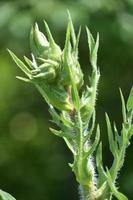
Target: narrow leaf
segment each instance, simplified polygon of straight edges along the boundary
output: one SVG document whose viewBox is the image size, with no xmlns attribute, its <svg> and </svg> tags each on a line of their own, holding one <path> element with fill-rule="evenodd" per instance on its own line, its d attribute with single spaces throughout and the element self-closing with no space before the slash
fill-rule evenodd
<svg viewBox="0 0 133 200">
<path fill-rule="evenodd" d="M 97 127 L 95 139 L 93 143 L 90 151 L 90 155 L 95 151 L 97 146 L 99 142 L 100 136 L 100 128 L 98 124 Z"/>
<path fill-rule="evenodd" d="M 93 37 L 89 29 L 88 28 L 87 26 L 86 28 L 87 34 L 88 42 L 90 53 L 91 54 L 94 48 L 95 44 L 94 38 Z"/>
<path fill-rule="evenodd" d="M 119 89 L 120 93 L 121 100 L 122 104 L 122 111 L 123 121 L 125 124 L 126 120 L 126 109 L 124 97 L 122 93 L 121 89 Z"/>
<path fill-rule="evenodd" d="M 91 59 L 91 63 L 94 68 L 96 68 L 97 62 L 97 54 L 99 46 L 99 33 L 97 33 L 96 43 L 95 44 L 94 48 L 92 52 Z"/>
<path fill-rule="evenodd" d="M 78 49 L 79 41 L 81 32 L 81 28 L 80 26 L 78 33 L 75 46 L 74 49 L 76 55 L 78 58 Z"/>
<path fill-rule="evenodd" d="M 8 50 L 9 53 L 19 68 L 30 78 L 31 77 L 31 73 L 29 69 L 27 67 L 15 54 L 10 50 Z"/>
<path fill-rule="evenodd" d="M 27 64 L 28 64 L 31 69 L 33 69 L 32 65 L 33 65 L 32 61 L 28 58 L 25 56 L 24 55 L 24 59 Z"/>
<path fill-rule="evenodd" d="M 29 83 L 31 83 L 31 80 L 24 77 L 16 76 L 16 78 L 22 81 Z"/>
<path fill-rule="evenodd" d="M 66 12 L 68 12 L 68 16 L 70 24 L 71 32 L 72 37 L 73 47 L 75 47 L 76 43 L 76 37 L 74 28 L 73 24 L 69 10 Z"/>
<path fill-rule="evenodd" d="M 97 149 L 96 156 L 96 163 L 98 171 L 99 181 L 98 180 L 98 185 L 101 187 L 105 180 L 105 172 L 103 166 L 102 150 L 102 143 L 101 141 Z"/>
<path fill-rule="evenodd" d="M 52 35 L 50 31 L 49 27 L 46 21 L 44 21 L 46 31 L 48 39 L 51 45 L 51 46 L 55 46 L 56 45 Z"/>
<path fill-rule="evenodd" d="M 66 138 L 64 138 L 65 141 L 68 147 L 72 152 L 75 156 L 76 154 L 76 153 L 72 144 L 70 140 Z"/>
<path fill-rule="evenodd" d="M 96 149 L 97 146 L 99 142 L 100 136 L 100 129 L 98 124 L 97 127 L 95 139 L 92 145 L 91 146 L 91 147 L 88 152 L 85 153 L 85 156 L 88 157 L 88 156 L 93 154 L 93 153 Z"/>
<path fill-rule="evenodd" d="M 105 114 L 106 118 L 107 129 L 109 142 L 110 149 L 113 155 L 114 155 L 115 151 L 115 142 L 113 137 L 113 133 L 110 121 L 108 116 L 107 113 Z"/>
<path fill-rule="evenodd" d="M 114 196 L 119 200 L 128 200 L 128 198 L 117 190 L 112 180 L 112 178 L 108 169 L 107 170 L 107 174 L 106 172 L 107 176 L 107 180 L 111 190 Z"/>
<path fill-rule="evenodd" d="M 127 105 L 127 109 L 129 112 L 132 108 L 133 110 L 133 87 L 132 87 L 128 98 Z"/>
<path fill-rule="evenodd" d="M 59 131 L 52 128 L 49 128 L 51 132 L 57 136 L 63 137 L 62 136 L 62 131 Z"/>
</svg>

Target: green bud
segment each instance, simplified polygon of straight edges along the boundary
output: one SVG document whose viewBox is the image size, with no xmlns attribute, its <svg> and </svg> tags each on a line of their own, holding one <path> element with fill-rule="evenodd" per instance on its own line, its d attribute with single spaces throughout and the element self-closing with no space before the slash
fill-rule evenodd
<svg viewBox="0 0 133 200">
<path fill-rule="evenodd" d="M 54 41 L 48 26 L 45 21 L 45 26 L 48 39 L 47 41 L 47 39 L 43 33 L 39 30 L 37 23 L 36 23 L 34 28 L 32 28 L 30 38 L 30 42 L 31 50 L 33 53 L 35 57 L 40 57 L 46 59 L 60 60 L 61 53 L 62 53 L 60 48 Z"/>
<path fill-rule="evenodd" d="M 74 32 L 72 22 L 70 17 L 69 20 L 67 29 L 66 38 L 65 46 L 63 51 L 62 72 L 61 70 L 62 84 L 65 85 L 71 85 L 72 83 L 72 78 L 73 76 L 73 80 L 78 89 L 80 89 L 83 84 L 83 74 L 80 65 L 78 61 L 78 55 L 77 57 L 78 51 L 78 45 L 80 34 L 80 30 L 76 40 L 75 32 L 74 34 Z M 72 36 L 73 45 L 72 47 L 70 40 L 72 40 L 71 39 Z"/>
</svg>

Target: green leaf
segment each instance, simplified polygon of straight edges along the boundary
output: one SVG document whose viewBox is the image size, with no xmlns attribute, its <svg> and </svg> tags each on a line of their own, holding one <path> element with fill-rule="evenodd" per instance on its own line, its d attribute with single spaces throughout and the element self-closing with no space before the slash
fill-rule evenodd
<svg viewBox="0 0 133 200">
<path fill-rule="evenodd" d="M 97 149 L 96 148 L 99 142 L 100 136 L 100 128 L 98 124 L 97 126 L 95 139 L 93 143 L 89 152 L 90 155 L 94 153 L 93 152 Z"/>
<path fill-rule="evenodd" d="M 62 136 L 62 131 L 59 131 L 52 128 L 49 128 L 51 132 L 57 136 L 63 137 Z"/>
<path fill-rule="evenodd" d="M 98 186 L 100 186 L 101 187 L 105 180 L 105 172 L 103 166 L 102 150 L 102 143 L 101 141 L 97 149 L 96 156 L 96 162 L 98 173 L 99 178 L 98 181 Z"/>
<path fill-rule="evenodd" d="M 33 65 L 32 61 L 28 58 L 25 56 L 24 55 L 24 59 L 25 61 L 32 70 L 34 68 L 32 67 Z"/>
<path fill-rule="evenodd" d="M 107 170 L 106 174 L 107 176 L 107 180 L 111 190 L 114 196 L 119 200 L 128 200 L 128 198 L 117 190 L 112 180 L 112 178 L 108 169 Z"/>
<path fill-rule="evenodd" d="M 52 47 L 53 47 L 57 46 L 50 31 L 49 27 L 46 21 L 44 21 L 46 31 L 48 39 Z"/>
<path fill-rule="evenodd" d="M 17 200 L 15 198 L 8 193 L 1 190 L 0 191 L 0 200 Z"/>
<path fill-rule="evenodd" d="M 16 76 L 16 78 L 22 81 L 26 82 L 31 83 L 31 80 L 24 77 Z"/>
<path fill-rule="evenodd" d="M 97 54 L 99 46 L 99 33 L 97 33 L 96 43 L 95 44 L 94 48 L 92 52 L 91 59 L 91 63 L 94 68 L 96 68 L 97 62 Z"/>
<path fill-rule="evenodd" d="M 64 139 L 66 143 L 66 144 L 70 150 L 71 150 L 74 155 L 76 155 L 76 151 L 75 151 L 73 146 L 71 140 L 67 139 L 69 138 L 64 138 Z"/>
<path fill-rule="evenodd" d="M 128 132 L 129 140 L 133 135 L 133 124 L 130 128 L 129 133 Z"/>
<path fill-rule="evenodd" d="M 81 32 L 81 28 L 80 26 L 76 40 L 76 43 L 74 48 L 75 54 L 78 58 L 78 49 L 79 41 Z"/>
<path fill-rule="evenodd" d="M 8 50 L 9 53 L 19 68 L 30 78 L 31 78 L 31 73 L 29 69 L 27 67 L 15 54 L 10 50 Z"/>
<path fill-rule="evenodd" d="M 106 118 L 107 129 L 109 142 L 110 149 L 113 155 L 114 155 L 116 148 L 115 147 L 115 143 L 112 129 L 110 121 L 108 116 L 106 112 L 105 114 Z"/>
<path fill-rule="evenodd" d="M 53 119 L 53 122 L 57 124 L 59 126 L 60 125 L 61 117 L 60 116 L 53 107 L 54 106 L 50 105 L 49 111 Z"/>
<path fill-rule="evenodd" d="M 126 109 L 124 97 L 122 93 L 121 89 L 119 89 L 120 93 L 121 100 L 122 104 L 122 111 L 123 121 L 125 124 L 126 120 Z"/>
<path fill-rule="evenodd" d="M 70 24 L 71 29 L 71 33 L 72 37 L 73 47 L 75 47 L 76 43 L 76 37 L 74 28 L 73 24 L 69 10 L 67 11 L 68 13 L 68 17 Z"/>
<path fill-rule="evenodd" d="M 133 87 L 132 87 L 128 98 L 127 105 L 127 109 L 129 112 L 132 108 L 133 110 Z"/>
<path fill-rule="evenodd" d="M 95 44 L 94 38 L 93 37 L 89 29 L 87 28 L 89 27 L 86 27 L 87 35 L 89 48 L 90 54 L 91 54 L 94 48 Z"/>
</svg>

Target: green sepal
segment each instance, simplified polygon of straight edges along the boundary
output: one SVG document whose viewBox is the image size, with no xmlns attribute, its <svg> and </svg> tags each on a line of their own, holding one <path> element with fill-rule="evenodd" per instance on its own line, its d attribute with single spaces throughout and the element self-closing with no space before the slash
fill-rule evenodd
<svg viewBox="0 0 133 200">
<path fill-rule="evenodd" d="M 13 196 L 8 193 L 3 191 L 4 190 L 0 190 L 0 200 L 16 200 Z"/>
</svg>

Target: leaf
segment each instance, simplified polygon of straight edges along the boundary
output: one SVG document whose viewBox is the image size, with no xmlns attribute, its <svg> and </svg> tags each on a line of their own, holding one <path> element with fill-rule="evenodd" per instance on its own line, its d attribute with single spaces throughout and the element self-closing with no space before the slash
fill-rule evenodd
<svg viewBox="0 0 133 200">
<path fill-rule="evenodd" d="M 49 128 L 51 132 L 57 136 L 63 137 L 62 136 L 62 131 L 59 131 L 52 128 Z"/>
<path fill-rule="evenodd" d="M 56 45 L 56 44 L 51 33 L 48 25 L 46 21 L 44 21 L 46 31 L 48 39 L 52 47 L 55 47 Z"/>
<path fill-rule="evenodd" d="M 106 112 L 105 117 L 106 115 L 106 121 L 107 127 L 108 137 L 109 141 L 110 149 L 113 155 L 114 155 L 116 149 L 115 146 L 115 142 L 113 137 L 113 133 L 110 121 L 108 116 Z"/>
<path fill-rule="evenodd" d="M 112 178 L 108 169 L 107 170 L 106 175 L 108 183 L 113 194 L 118 200 L 128 200 L 128 198 L 117 190 L 112 180 Z"/>
<path fill-rule="evenodd" d="M 132 87 L 127 101 L 127 109 L 129 112 L 132 108 L 133 110 L 133 87 Z"/>
<path fill-rule="evenodd" d="M 75 54 L 78 58 L 78 46 L 81 32 L 81 28 L 80 26 L 76 40 L 76 43 L 74 48 Z"/>
<path fill-rule="evenodd" d="M 126 109 L 124 97 L 122 93 L 121 89 L 119 89 L 121 98 L 122 106 L 122 111 L 123 121 L 125 124 L 126 120 Z"/>
<path fill-rule="evenodd" d="M 61 117 L 60 116 L 53 107 L 54 106 L 50 105 L 49 111 L 53 119 L 53 123 L 54 122 L 59 126 L 60 125 Z"/>
<path fill-rule="evenodd" d="M 76 43 L 76 37 L 74 28 L 73 24 L 69 10 L 67 11 L 68 13 L 68 17 L 70 24 L 71 29 L 71 33 L 72 37 L 73 47 L 75 47 Z"/>
<path fill-rule="evenodd" d="M 103 166 L 102 150 L 102 143 L 101 141 L 97 149 L 96 156 L 96 162 L 98 173 L 99 178 L 98 183 L 99 186 L 101 187 L 105 180 L 105 172 Z"/>
<path fill-rule="evenodd" d="M 133 124 L 130 128 L 128 135 L 129 135 L 129 139 L 132 137 L 133 133 Z"/>
<path fill-rule="evenodd" d="M 28 58 L 25 56 L 24 55 L 24 59 L 27 64 L 28 64 L 31 69 L 33 69 L 33 66 L 32 68 L 33 64 L 32 61 Z"/>
<path fill-rule="evenodd" d="M 31 80 L 24 77 L 16 76 L 16 78 L 22 81 L 26 82 L 31 83 Z"/>
<path fill-rule="evenodd" d="M 94 153 L 93 152 L 97 149 L 96 148 L 99 142 L 100 136 L 100 129 L 98 124 L 97 126 L 95 139 L 93 143 L 89 152 L 90 155 Z"/>
<path fill-rule="evenodd" d="M 9 53 L 19 68 L 30 78 L 31 78 L 31 73 L 29 69 L 27 67 L 15 54 L 10 50 L 8 50 Z"/>
<path fill-rule="evenodd" d="M 3 191 L 4 190 L 0 190 L 0 200 L 17 200 L 15 198 L 8 193 Z"/>
<path fill-rule="evenodd" d="M 91 63 L 94 68 L 96 68 L 97 62 L 97 54 L 99 46 L 99 33 L 97 33 L 96 43 L 95 44 L 94 48 L 92 52 L 91 59 Z"/>
<path fill-rule="evenodd" d="M 76 153 L 72 144 L 71 141 L 66 138 L 64 138 L 65 141 L 68 147 L 72 152 L 75 156 L 76 154 Z"/>
<path fill-rule="evenodd" d="M 95 44 L 94 38 L 93 37 L 89 29 L 87 28 L 89 27 L 86 27 L 87 35 L 89 47 L 90 53 L 91 54 L 94 48 Z"/>
</svg>

